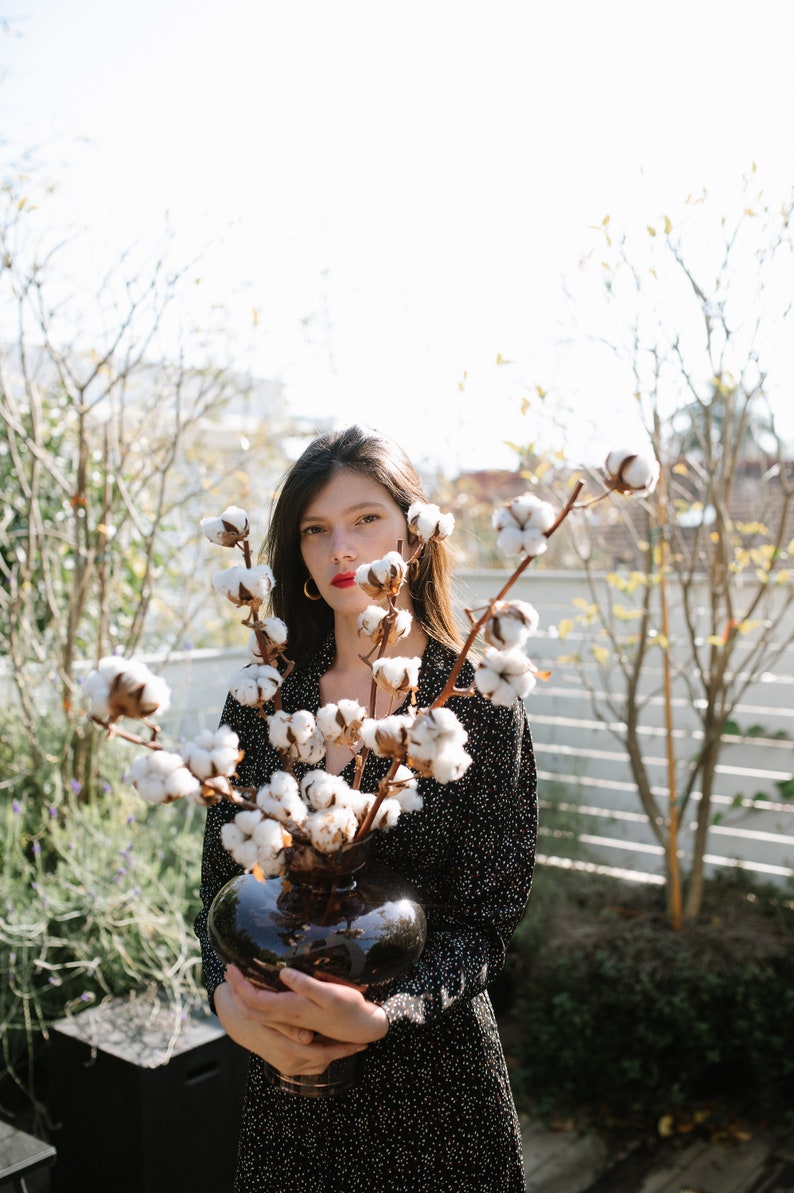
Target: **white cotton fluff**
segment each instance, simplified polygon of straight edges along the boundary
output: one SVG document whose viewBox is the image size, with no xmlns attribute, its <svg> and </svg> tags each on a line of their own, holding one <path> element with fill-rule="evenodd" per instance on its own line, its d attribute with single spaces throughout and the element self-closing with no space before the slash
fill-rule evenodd
<svg viewBox="0 0 794 1193">
<path fill-rule="evenodd" d="M 555 513 L 553 507 L 532 494 L 525 494 L 512 500 L 493 514 L 492 521 L 494 528 L 498 531 L 497 546 L 506 554 L 535 556 L 543 553 L 547 548 L 547 540 L 545 532 L 549 530 L 555 521 Z"/>
<path fill-rule="evenodd" d="M 499 649 L 521 647 L 530 635 L 535 632 L 539 623 L 539 615 L 535 607 L 528 602 L 516 600 L 508 602 L 497 602 L 494 606 L 492 614 L 484 627 L 484 638 L 489 645 Z"/>
<path fill-rule="evenodd" d="M 414 720 L 414 713 L 396 714 L 380 719 L 368 718 L 362 725 L 362 739 L 367 747 L 380 756 L 393 758 L 402 756 L 408 748 L 410 741 L 410 730 Z"/>
<path fill-rule="evenodd" d="M 183 750 L 185 762 L 194 775 L 201 779 L 208 779 L 219 775 L 232 776 L 240 759 L 239 740 L 237 735 L 228 725 L 222 725 L 215 731 L 205 729 L 198 736 L 187 743 Z"/>
<path fill-rule="evenodd" d="M 357 818 L 352 810 L 348 808 L 336 806 L 310 813 L 306 820 L 304 828 L 314 848 L 322 852 L 331 853 L 354 839 L 358 826 Z"/>
<path fill-rule="evenodd" d="M 377 645 L 381 645 L 386 635 L 385 619 L 388 612 L 384 609 L 374 605 L 367 607 L 358 617 L 358 633 L 368 637 Z M 391 644 L 406 636 L 410 632 L 413 622 L 412 616 L 408 610 L 398 610 L 388 632 L 387 643 Z"/>
<path fill-rule="evenodd" d="M 251 870 L 258 864 L 266 877 L 282 873 L 284 868 L 283 850 L 291 845 L 292 839 L 289 833 L 276 821 L 263 816 L 261 812 L 254 810 L 244 810 L 236 814 L 234 820 L 223 825 L 221 831 L 221 840 L 224 847 L 244 870 Z"/>
<path fill-rule="evenodd" d="M 400 803 L 396 798 L 386 797 L 382 802 L 374 818 L 372 827 L 377 830 L 385 832 L 394 827 L 398 820 L 402 810 Z"/>
<path fill-rule="evenodd" d="M 410 731 L 411 753 L 413 757 L 429 759 L 442 748 L 451 746 L 462 747 L 468 739 L 468 733 L 452 710 L 445 707 L 422 709 L 414 721 Z"/>
<path fill-rule="evenodd" d="M 83 687 L 91 702 L 90 714 L 102 720 L 113 719 L 123 716 L 139 719 L 167 710 L 170 705 L 171 690 L 163 679 L 153 674 L 145 664 L 137 660 L 127 660 L 120 656 L 112 655 L 101 659 L 96 670 L 89 674 L 84 683 Z"/>
<path fill-rule="evenodd" d="M 387 552 L 383 558 L 359 566 L 355 573 L 356 582 L 368 596 L 374 599 L 383 599 L 389 596 L 396 597 L 407 573 L 407 564 L 398 551 Z"/>
<path fill-rule="evenodd" d="M 218 545 L 229 547 L 235 546 L 239 541 L 247 536 L 249 529 L 249 522 L 247 512 L 235 506 L 230 506 L 218 517 L 210 517 L 201 519 L 200 524 L 202 531 L 209 540 Z"/>
<path fill-rule="evenodd" d="M 179 754 L 162 750 L 149 752 L 134 759 L 127 774 L 127 778 L 146 802 L 153 803 L 168 803 L 180 798 L 195 796 L 200 791 L 201 785 L 197 778 L 186 768 L 183 758 Z"/>
<path fill-rule="evenodd" d="M 260 707 L 272 699 L 282 682 L 282 677 L 278 670 L 270 665 L 253 663 L 238 671 L 229 682 L 229 692 L 238 703 L 251 707 Z"/>
<path fill-rule="evenodd" d="M 288 629 L 285 622 L 281 618 L 274 617 L 264 619 L 259 626 L 260 631 L 265 640 L 266 646 L 275 654 L 282 652 L 286 647 L 288 639 Z M 249 656 L 253 662 L 264 663 L 268 661 L 261 652 L 256 632 L 252 629 L 249 634 L 248 645 Z"/>
<path fill-rule="evenodd" d="M 496 705 L 510 706 L 517 697 L 523 699 L 535 686 L 535 669 L 529 659 L 519 650 L 499 651 L 493 648 L 486 648 L 475 674 L 475 684 L 478 690 Z"/>
<path fill-rule="evenodd" d="M 291 823 L 299 826 L 305 821 L 308 809 L 300 796 L 297 782 L 293 776 L 283 771 L 275 771 L 267 783 L 258 790 L 256 796 L 256 803 L 266 815 L 278 820 L 282 823 Z"/>
<path fill-rule="evenodd" d="M 373 677 L 378 686 L 392 695 L 402 694 L 417 689 L 421 658 L 395 656 L 376 660 L 372 665 Z"/>
<path fill-rule="evenodd" d="M 471 758 L 462 747 L 468 739 L 468 734 L 452 711 L 444 707 L 436 709 L 430 709 L 420 712 L 412 729 L 409 756 L 410 763 L 425 777 L 432 776 L 443 784 L 460 779 L 471 763 Z"/>
<path fill-rule="evenodd" d="M 348 807 L 349 803 L 347 796 L 349 789 L 343 777 L 321 770 L 308 771 L 301 781 L 300 788 L 302 797 L 309 805 L 312 810 L 319 810 L 333 806 Z"/>
<path fill-rule="evenodd" d="M 462 748 L 449 746 L 444 748 L 428 762 L 429 772 L 441 785 L 457 781 L 463 776 L 472 762 L 471 756 Z"/>
<path fill-rule="evenodd" d="M 389 796 L 397 801 L 402 811 L 408 813 L 421 810 L 423 806 L 423 798 L 418 789 L 418 781 L 416 776 L 408 767 L 401 765 L 397 769 L 392 781 L 392 789 Z"/>
<path fill-rule="evenodd" d="M 333 703 L 322 706 L 316 714 L 316 723 L 325 741 L 344 745 L 353 746 L 361 737 L 361 726 L 368 713 L 358 701 L 344 698 L 337 703 Z"/>
<path fill-rule="evenodd" d="M 611 487 L 640 496 L 647 496 L 656 488 L 660 473 L 660 467 L 657 458 L 644 456 L 627 449 L 616 449 L 608 454 L 604 467 L 607 480 Z"/>
<path fill-rule="evenodd" d="M 240 565 L 232 567 L 214 575 L 212 581 L 216 590 L 238 607 L 254 603 L 260 604 L 268 598 L 275 584 L 273 573 L 268 565 L 263 564 L 250 568 Z"/>
<path fill-rule="evenodd" d="M 409 507 L 406 517 L 409 530 L 418 538 L 424 542 L 446 539 L 454 531 L 455 519 L 451 513 L 442 513 L 437 504 L 431 503 L 415 502 Z"/>
<path fill-rule="evenodd" d="M 267 718 L 270 740 L 275 749 L 285 753 L 292 759 L 314 765 L 325 755 L 325 741 L 317 726 L 315 718 L 310 712 L 302 709 L 292 714 L 279 710 Z"/>
</svg>

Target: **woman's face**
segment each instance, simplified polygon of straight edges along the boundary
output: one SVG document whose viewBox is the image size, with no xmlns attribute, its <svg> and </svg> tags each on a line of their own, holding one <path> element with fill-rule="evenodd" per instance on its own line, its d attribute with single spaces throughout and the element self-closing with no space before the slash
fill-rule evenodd
<svg viewBox="0 0 794 1193">
<path fill-rule="evenodd" d="M 398 541 L 403 541 L 403 553 L 407 558 L 407 524 L 403 512 L 385 488 L 378 482 L 349 470 L 340 470 L 307 505 L 299 522 L 301 555 L 322 597 L 335 612 L 356 614 L 372 602 L 355 582 L 354 575 L 356 568 L 397 549 Z"/>
</svg>

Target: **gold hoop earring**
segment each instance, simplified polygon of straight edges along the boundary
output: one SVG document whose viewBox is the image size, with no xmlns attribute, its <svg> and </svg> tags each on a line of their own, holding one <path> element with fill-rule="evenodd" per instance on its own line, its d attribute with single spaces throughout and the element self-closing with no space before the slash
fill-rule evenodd
<svg viewBox="0 0 794 1193">
<path fill-rule="evenodd" d="M 305 582 L 303 587 L 303 591 L 306 598 L 312 601 L 317 601 L 322 599 L 321 595 L 318 590 L 315 595 L 309 591 L 309 585 L 313 578 L 310 575 Z M 316 582 L 315 587 L 316 589 Z"/>
</svg>

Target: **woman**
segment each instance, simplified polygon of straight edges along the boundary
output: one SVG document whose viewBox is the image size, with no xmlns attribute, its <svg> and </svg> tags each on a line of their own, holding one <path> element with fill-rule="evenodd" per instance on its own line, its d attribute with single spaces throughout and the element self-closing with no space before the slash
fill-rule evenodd
<svg viewBox="0 0 794 1193">
<path fill-rule="evenodd" d="M 232 966 L 225 971 L 206 940 L 206 911 L 219 888 L 240 870 L 219 843 L 222 826 L 235 809 L 222 803 L 208 812 L 202 872 L 203 913 L 197 919 L 206 983 L 215 1011 L 229 1036 L 252 1053 L 243 1117 L 235 1191 L 267 1190 L 274 1193 L 408 1193 L 412 1191 L 517 1193 L 525 1189 L 519 1129 L 487 988 L 504 963 L 506 945 L 525 907 L 531 882 L 536 822 L 534 759 L 523 707 L 496 707 L 478 695 L 448 701 L 468 732 L 467 750 L 474 760 L 461 779 L 443 786 L 432 779 L 420 780 L 423 810 L 403 815 L 390 831 L 375 833 L 375 854 L 417 887 L 428 921 L 428 939 L 420 960 L 404 975 L 366 996 L 354 988 L 322 982 L 293 970 L 282 971 L 283 994 L 256 989 Z M 287 621 L 295 667 L 282 686 L 283 707 L 290 712 L 352 697 L 367 707 L 372 674 L 365 662 L 356 619 L 369 600 L 352 578 L 357 566 L 381 557 L 401 540 L 406 559 L 412 552 L 405 511 L 424 496 L 416 473 L 402 452 L 388 441 L 355 427 L 315 439 L 289 471 L 275 507 L 265 551 L 277 579 L 271 612 Z M 388 653 L 422 656 L 417 705 L 426 708 L 441 690 L 460 647 L 451 609 L 446 543 L 431 540 L 410 570 L 398 602 L 413 614 L 412 631 Z M 286 1073 L 321 1073 L 333 1059 L 363 1051 L 364 1073 L 358 1086 L 335 1098 L 307 1098 L 268 1088 L 261 1060 Z M 245 755 L 237 774 L 242 785 L 259 785 L 281 765 L 262 718 L 229 698 L 222 718 L 238 732 Z M 326 769 L 352 774 L 351 751 L 331 745 L 325 760 Z M 361 788 L 374 791 L 389 762 L 370 753 Z M 474 674 L 467 662 L 457 685 L 466 687 Z M 379 691 L 376 715 L 388 713 L 387 696 Z"/>
</svg>

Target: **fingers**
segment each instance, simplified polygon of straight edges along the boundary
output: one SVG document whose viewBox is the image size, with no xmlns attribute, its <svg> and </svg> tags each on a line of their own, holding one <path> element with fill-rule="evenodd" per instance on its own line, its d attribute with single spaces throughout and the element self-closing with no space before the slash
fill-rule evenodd
<svg viewBox="0 0 794 1193">
<path fill-rule="evenodd" d="M 291 1024 L 272 1021 L 268 1023 L 268 1027 L 279 1032 L 287 1039 L 299 1044 L 310 1044 L 315 1037 L 315 1033 L 311 1030 L 305 1028 L 301 1028 Z"/>
</svg>

